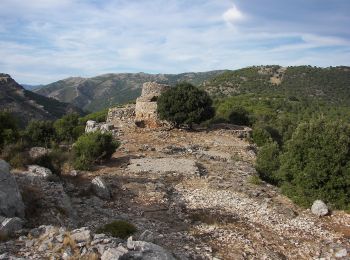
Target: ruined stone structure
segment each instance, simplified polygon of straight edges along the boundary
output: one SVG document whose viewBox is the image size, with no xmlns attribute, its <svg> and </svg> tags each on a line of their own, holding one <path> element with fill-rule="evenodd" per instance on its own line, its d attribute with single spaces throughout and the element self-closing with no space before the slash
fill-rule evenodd
<svg viewBox="0 0 350 260">
<path fill-rule="evenodd" d="M 160 95 L 170 87 L 164 84 L 160 84 L 153 82 L 148 82 L 143 84 L 142 95 L 136 100 L 135 115 L 135 124 L 140 127 L 144 127 L 155 128 L 165 124 L 158 118 L 157 109 L 157 100 Z"/>
<path fill-rule="evenodd" d="M 135 106 L 134 104 L 130 104 L 123 107 L 118 107 L 110 108 L 108 112 L 107 119 L 107 123 L 113 124 L 116 127 L 124 127 L 134 125 L 135 115 Z"/>
<path fill-rule="evenodd" d="M 123 127 L 129 127 L 136 126 L 140 127 L 155 128 L 163 126 L 168 124 L 166 122 L 162 121 L 158 118 L 157 109 L 157 100 L 160 95 L 170 87 L 170 86 L 164 84 L 160 84 L 153 82 L 147 82 L 143 84 L 141 96 L 136 100 L 136 104 L 130 104 L 124 107 L 117 107 L 109 109 L 107 117 L 107 123 L 111 124 L 118 128 Z"/>
</svg>

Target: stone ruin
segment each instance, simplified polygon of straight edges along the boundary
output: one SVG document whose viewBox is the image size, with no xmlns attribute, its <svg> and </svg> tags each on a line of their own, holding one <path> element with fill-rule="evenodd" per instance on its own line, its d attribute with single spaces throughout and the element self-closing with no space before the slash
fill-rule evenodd
<svg viewBox="0 0 350 260">
<path fill-rule="evenodd" d="M 157 111 L 157 99 L 162 93 L 170 88 L 170 86 L 164 84 L 160 84 L 153 82 L 148 82 L 143 84 L 142 93 L 140 97 L 136 99 L 135 116 L 135 124 L 139 127 L 157 128 L 165 124 L 159 119 Z"/>
<path fill-rule="evenodd" d="M 130 104 L 124 107 L 117 107 L 109 109 L 107 117 L 107 123 L 113 124 L 115 128 L 122 127 L 135 126 L 149 128 L 155 128 L 160 127 L 166 125 L 165 122 L 160 120 L 157 113 L 157 100 L 160 95 L 165 91 L 171 87 L 164 84 L 160 84 L 153 82 L 147 82 L 143 84 L 141 96 L 136 100 L 136 104 Z"/>
<path fill-rule="evenodd" d="M 107 123 L 109 123 L 119 128 L 121 127 L 125 127 L 134 125 L 135 115 L 135 104 L 129 104 L 124 107 L 118 107 L 110 108 L 108 111 L 107 119 Z"/>
</svg>

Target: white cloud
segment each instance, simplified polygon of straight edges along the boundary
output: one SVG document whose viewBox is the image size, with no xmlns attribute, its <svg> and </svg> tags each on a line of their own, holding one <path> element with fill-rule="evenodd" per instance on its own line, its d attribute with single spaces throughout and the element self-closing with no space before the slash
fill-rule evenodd
<svg viewBox="0 0 350 260">
<path fill-rule="evenodd" d="M 217 69 L 232 69 L 262 63 L 288 65 L 304 60 L 310 63 L 323 65 L 314 53 L 308 52 L 313 48 L 332 46 L 341 48 L 350 47 L 349 42 L 339 37 L 332 37 L 310 33 L 271 29 L 256 23 L 252 15 L 246 7 L 244 14 L 229 0 L 184 1 L 174 0 L 148 0 L 138 1 L 116 0 L 102 1 L 72 0 L 33 0 L 34 5 L 29 7 L 31 1 L 13 0 L 3 0 L 0 12 L 0 72 L 8 72 L 21 83 L 48 83 L 69 76 L 92 76 L 109 72 L 129 72 L 178 73 L 186 71 L 201 71 Z M 326 57 L 332 57 L 328 62 L 333 64 L 338 62 L 346 65 L 343 61 L 350 60 L 349 50 L 343 53 L 329 49 Z M 240 30 L 236 30 L 238 23 Z"/>
<path fill-rule="evenodd" d="M 224 12 L 223 16 L 222 16 L 225 21 L 230 24 L 234 24 L 237 22 L 239 22 L 245 20 L 246 16 L 238 9 L 236 5 L 234 5 L 230 8 L 225 12 Z"/>
</svg>

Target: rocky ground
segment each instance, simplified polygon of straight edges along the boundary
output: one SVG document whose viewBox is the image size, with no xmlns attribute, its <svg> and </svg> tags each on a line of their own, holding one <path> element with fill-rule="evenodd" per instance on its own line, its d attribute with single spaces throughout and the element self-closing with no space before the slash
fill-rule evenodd
<svg viewBox="0 0 350 260">
<path fill-rule="evenodd" d="M 73 257 L 84 258 L 97 259 L 105 254 L 106 259 L 119 259 L 107 256 L 117 252 L 126 252 L 129 260 L 141 256 L 145 259 L 156 259 L 143 253 L 160 250 L 157 259 L 171 259 L 171 252 L 176 259 L 349 259 L 350 247 L 350 215 L 343 212 L 334 211 L 331 215 L 320 218 L 314 215 L 310 211 L 295 206 L 274 187 L 256 179 L 254 165 L 256 148 L 243 139 L 241 132 L 221 127 L 216 129 L 191 131 L 179 130 L 166 131 L 129 128 L 125 127 L 118 134 L 122 144 L 111 160 L 90 172 L 67 172 L 61 179 L 53 178 L 28 178 L 28 172 L 14 171 L 26 207 L 26 220 L 25 229 L 20 232 L 19 237 L 0 244 L 0 255 L 5 254 L 3 259 L 11 259 L 10 255 L 27 259 L 40 258 L 67 259 Z M 127 220 L 138 228 L 132 239 L 142 241 L 136 246 L 130 241 L 104 237 L 94 234 L 97 228 L 114 220 Z M 84 241 L 76 241 L 73 236 L 74 247 L 69 247 L 71 234 L 90 232 Z M 41 225 L 54 225 L 41 227 L 40 232 L 36 229 Z M 88 229 L 75 230 L 84 227 Z"/>
</svg>

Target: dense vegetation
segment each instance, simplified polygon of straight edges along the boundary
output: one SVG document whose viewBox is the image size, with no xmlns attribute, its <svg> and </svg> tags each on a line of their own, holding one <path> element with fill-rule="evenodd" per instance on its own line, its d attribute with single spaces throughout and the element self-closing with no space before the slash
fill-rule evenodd
<svg viewBox="0 0 350 260">
<path fill-rule="evenodd" d="M 216 115 L 213 121 L 228 122 L 253 126 L 252 141 L 259 146 L 257 162 L 257 169 L 261 178 L 266 181 L 281 187 L 282 191 L 294 201 L 303 206 L 310 206 L 315 199 L 322 199 L 335 208 L 344 209 L 350 209 L 350 166 L 347 162 L 350 154 L 350 146 L 348 142 L 349 130 L 350 107 L 340 104 L 336 105 L 326 101 L 310 98 L 304 98 L 290 97 L 282 95 L 258 94 L 243 94 L 215 101 Z"/>
<path fill-rule="evenodd" d="M 324 101 L 330 104 L 339 105 L 350 105 L 350 67 L 338 67 L 322 68 L 307 66 L 300 66 L 283 68 L 279 66 L 263 66 L 259 67 L 255 66 L 233 71 L 228 71 L 213 78 L 202 86 L 214 96 L 220 98 L 224 97 L 245 94 L 274 95 L 282 95 L 286 97 L 297 98 L 310 98 L 314 100 Z"/>
<path fill-rule="evenodd" d="M 16 121 L 14 116 L 6 112 L 0 112 L 0 119 L 2 123 L 0 125 L 0 145 L 1 157 L 10 163 L 13 167 L 22 168 L 30 164 L 36 164 L 51 169 L 53 172 L 59 175 L 65 163 L 72 165 L 77 169 L 86 170 L 90 169 L 96 163 L 108 159 L 119 145 L 119 143 L 113 140 L 111 135 L 98 132 L 88 134 L 84 134 L 85 125 L 87 120 L 94 120 L 101 122 L 106 120 L 107 111 L 104 110 L 82 117 L 75 113 L 66 115 L 55 121 L 47 121 L 33 120 L 27 125 L 25 129 L 20 129 Z M 30 147 L 42 147 L 49 148 L 50 152 L 38 158 L 32 159 L 28 154 Z M 72 151 L 68 148 L 74 143 Z"/>
<path fill-rule="evenodd" d="M 169 121 L 173 123 L 177 127 L 185 124 L 191 127 L 195 123 L 200 123 L 213 117 L 214 115 L 214 111 L 212 107 L 212 101 L 208 94 L 205 91 L 201 90 L 189 83 L 179 83 L 174 87 L 170 89 L 165 92 L 159 97 L 157 102 L 158 106 L 158 111 L 160 119 Z"/>
</svg>

